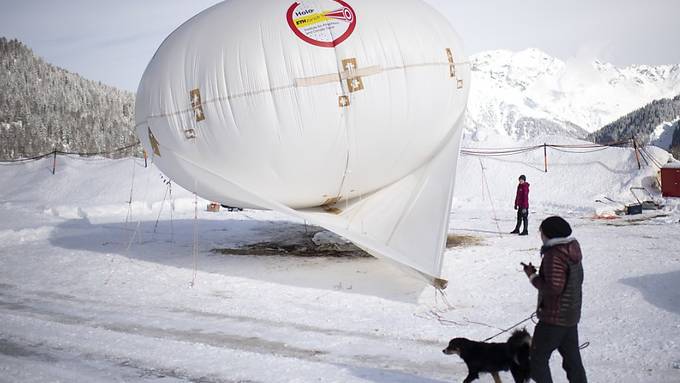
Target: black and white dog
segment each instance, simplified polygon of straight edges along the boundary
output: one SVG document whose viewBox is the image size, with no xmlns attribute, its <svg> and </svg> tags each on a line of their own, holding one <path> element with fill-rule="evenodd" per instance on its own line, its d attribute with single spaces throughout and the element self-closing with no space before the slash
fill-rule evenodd
<svg viewBox="0 0 680 383">
<path fill-rule="evenodd" d="M 470 383 L 479 377 L 479 373 L 491 373 L 496 383 L 501 383 L 499 371 L 510 371 L 516 383 L 527 383 L 530 378 L 530 371 L 529 356 L 531 344 L 531 337 L 525 328 L 521 330 L 515 330 L 505 343 L 489 343 L 473 341 L 465 338 L 455 338 L 450 341 L 448 347 L 442 351 L 445 355 L 456 354 L 460 356 L 466 364 L 468 369 L 468 374 L 463 383 Z"/>
</svg>

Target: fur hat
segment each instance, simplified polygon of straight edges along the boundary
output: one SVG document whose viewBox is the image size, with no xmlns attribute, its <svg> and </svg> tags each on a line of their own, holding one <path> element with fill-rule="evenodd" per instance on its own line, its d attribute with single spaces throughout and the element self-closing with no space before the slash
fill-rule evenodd
<svg viewBox="0 0 680 383">
<path fill-rule="evenodd" d="M 521 180 L 526 181 L 526 176 L 524 175 L 520 175 L 519 178 Z"/>
<path fill-rule="evenodd" d="M 568 237 L 572 234 L 572 230 L 568 222 L 562 218 L 558 216 L 552 216 L 545 219 L 541 224 L 539 229 L 546 237 L 550 239 L 555 238 L 564 238 Z"/>
</svg>

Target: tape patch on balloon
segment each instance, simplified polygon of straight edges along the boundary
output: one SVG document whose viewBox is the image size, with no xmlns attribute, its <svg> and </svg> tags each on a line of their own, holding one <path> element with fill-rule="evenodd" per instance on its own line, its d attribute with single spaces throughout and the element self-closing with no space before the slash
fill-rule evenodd
<svg viewBox="0 0 680 383">
<path fill-rule="evenodd" d="M 155 136 L 151 130 L 148 126 L 148 131 L 149 141 L 153 151 L 154 155 L 161 157 L 159 156 L 161 156 L 159 143 Z"/>
<path fill-rule="evenodd" d="M 308 1 L 296 2 L 291 5 L 287 12 L 287 21 L 291 29 L 297 37 L 310 44 L 321 47 L 327 47 L 332 48 L 344 42 L 353 32 L 356 26 L 356 15 L 352 7 L 344 1 L 340 0 L 318 0 L 316 1 Z"/>
</svg>

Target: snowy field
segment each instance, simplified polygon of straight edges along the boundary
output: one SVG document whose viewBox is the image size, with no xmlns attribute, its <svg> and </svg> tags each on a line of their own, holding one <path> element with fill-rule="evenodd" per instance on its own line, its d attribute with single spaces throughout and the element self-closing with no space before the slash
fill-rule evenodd
<svg viewBox="0 0 680 383">
<path fill-rule="evenodd" d="M 365 256 L 296 257 L 283 255 L 227 254 L 210 251 L 254 244 L 294 242 L 304 244 L 320 229 L 272 212 L 252 211 L 207 213 L 205 200 L 198 199 L 198 219 L 194 219 L 194 196 L 173 184 L 171 199 L 161 174 L 155 167 L 144 168 L 142 160 L 113 160 L 58 157 L 56 175 L 51 175 L 52 159 L 0 167 L 0 382 L 415 382 L 426 383 L 462 381 L 467 371 L 459 357 L 441 354 L 450 337 L 461 336 L 482 340 L 530 316 L 534 309 L 536 294 L 521 271 L 519 261 L 540 263 L 538 222 L 549 215 L 561 214 L 571 223 L 584 251 L 584 310 L 580 327 L 581 341 L 590 343 L 581 353 L 591 382 L 680 382 L 680 200 L 665 199 L 665 209 L 633 217 L 596 220 L 595 216 L 617 207 L 603 198 L 632 203 L 629 187 L 653 185 L 656 169 L 648 166 L 639 171 L 631 149 L 609 149 L 590 153 L 549 152 L 549 173 L 543 173 L 543 150 L 505 158 L 460 158 L 450 232 L 457 241 L 446 253 L 443 276 L 450 281 L 445 297 L 386 262 Z M 531 187 L 530 235 L 524 238 L 507 234 L 514 226 L 513 198 L 518 174 L 526 174 Z M 552 365 L 555 382 L 566 382 L 557 353 Z M 665 163 L 669 154 L 654 149 L 657 159 Z M 557 141 L 554 136 L 521 145 Z M 491 382 L 489 374 L 478 381 Z M 524 323 L 533 332 L 532 321 Z"/>
</svg>

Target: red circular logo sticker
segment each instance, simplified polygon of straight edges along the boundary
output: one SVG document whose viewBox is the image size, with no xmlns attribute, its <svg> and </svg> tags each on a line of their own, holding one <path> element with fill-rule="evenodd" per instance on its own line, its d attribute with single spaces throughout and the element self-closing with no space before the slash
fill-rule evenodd
<svg viewBox="0 0 680 383">
<path fill-rule="evenodd" d="M 356 25 L 356 14 L 350 5 L 341 0 L 317 0 L 315 1 L 308 1 L 296 2 L 291 5 L 287 12 L 287 20 L 290 27 L 296 35 L 304 41 L 315 46 L 326 47 L 334 47 L 340 44 L 348 38 L 354 30 Z"/>
</svg>

